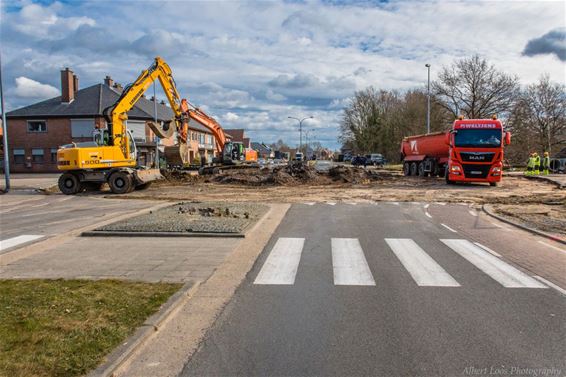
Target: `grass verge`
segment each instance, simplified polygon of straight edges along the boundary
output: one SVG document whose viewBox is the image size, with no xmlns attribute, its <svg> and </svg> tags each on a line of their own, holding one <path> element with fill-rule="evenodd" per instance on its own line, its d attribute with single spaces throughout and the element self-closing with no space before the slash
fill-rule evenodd
<svg viewBox="0 0 566 377">
<path fill-rule="evenodd" d="M 88 281 L 83 280 L 0 280 L 0 376 L 74 376 L 83 375 L 98 365 L 106 355 L 130 335 L 174 293 L 181 288 L 182 284 L 149 283 L 129 282 L 113 280 Z"/>
</svg>

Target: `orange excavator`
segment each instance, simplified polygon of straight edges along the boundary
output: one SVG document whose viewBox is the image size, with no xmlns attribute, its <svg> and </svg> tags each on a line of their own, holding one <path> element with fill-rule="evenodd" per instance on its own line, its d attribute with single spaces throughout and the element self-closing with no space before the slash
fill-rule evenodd
<svg viewBox="0 0 566 377">
<path fill-rule="evenodd" d="M 217 148 L 221 152 L 220 156 L 214 158 L 212 164 L 202 166 L 200 172 L 205 174 L 215 172 L 220 168 L 235 167 L 246 167 L 258 161 L 258 154 L 254 149 L 247 148 L 240 142 L 229 141 L 220 124 L 213 118 L 186 100 L 182 98 L 180 107 L 185 115 L 188 115 L 189 122 L 184 123 L 178 134 L 179 143 L 175 146 L 170 146 L 165 148 L 165 155 L 168 165 L 173 166 L 185 166 L 188 162 L 188 127 L 190 120 L 194 120 L 209 129 L 213 134 Z"/>
</svg>

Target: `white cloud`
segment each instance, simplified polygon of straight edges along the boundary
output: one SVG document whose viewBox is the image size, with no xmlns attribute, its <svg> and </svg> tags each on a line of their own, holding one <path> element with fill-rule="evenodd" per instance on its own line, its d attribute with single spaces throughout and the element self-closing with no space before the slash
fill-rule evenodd
<svg viewBox="0 0 566 377">
<path fill-rule="evenodd" d="M 25 98 L 34 99 L 45 99 L 57 96 L 60 94 L 58 89 L 50 85 L 40 83 L 40 82 L 22 76 L 15 79 L 15 87 L 14 91 L 15 95 Z"/>
</svg>

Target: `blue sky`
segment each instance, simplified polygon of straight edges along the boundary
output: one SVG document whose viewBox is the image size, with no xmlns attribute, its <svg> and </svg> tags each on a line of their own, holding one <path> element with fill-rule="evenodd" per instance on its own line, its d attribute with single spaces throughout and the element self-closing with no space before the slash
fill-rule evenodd
<svg viewBox="0 0 566 377">
<path fill-rule="evenodd" d="M 338 126 L 342 108 L 356 91 L 371 85 L 379 88 L 404 90 L 424 87 L 426 78 L 425 62 L 432 64 L 432 74 L 455 59 L 477 53 L 507 72 L 517 74 L 523 84 L 534 82 L 545 72 L 555 81 L 565 82 L 565 9 L 564 2 L 474 1 L 399 2 L 363 1 L 359 2 L 331 1 L 236 2 L 138 1 L 5 1 L 1 3 L 1 49 L 7 109 L 12 109 L 58 95 L 60 91 L 60 70 L 68 66 L 78 74 L 81 88 L 101 82 L 107 74 L 122 84 L 130 83 L 159 54 L 170 64 L 182 95 L 214 116 L 227 128 L 245 128 L 254 140 L 269 143 L 281 138 L 292 144 L 298 143 L 297 123 L 287 117 L 315 116 L 305 123 L 307 129 L 314 129 L 315 139 L 332 148 L 337 148 Z"/>
</svg>

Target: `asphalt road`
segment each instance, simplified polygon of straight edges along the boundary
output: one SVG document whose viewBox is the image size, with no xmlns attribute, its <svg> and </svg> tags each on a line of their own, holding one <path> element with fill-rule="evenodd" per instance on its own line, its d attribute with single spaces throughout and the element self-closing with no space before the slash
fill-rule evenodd
<svg viewBox="0 0 566 377">
<path fill-rule="evenodd" d="M 565 374 L 565 297 L 532 277 L 533 273 L 518 266 L 503 256 L 494 256 L 498 251 L 488 244 L 489 252 L 475 244 L 476 240 L 445 223 L 445 227 L 419 203 L 383 203 L 374 205 L 322 204 L 293 206 L 256 262 L 254 267 L 183 370 L 182 376 L 454 376 L 477 375 L 532 375 L 536 373 L 556 376 Z M 521 249 L 521 235 L 515 235 L 515 247 Z M 451 206 L 444 206 L 437 213 L 450 213 Z"/>
<path fill-rule="evenodd" d="M 88 195 L 67 196 L 60 194 L 49 195 L 33 194 L 5 194 L 0 197 L 0 254 L 31 243 L 41 241 L 48 237 L 66 232 L 120 215 L 137 211 L 155 204 L 155 202 L 147 201 L 136 201 L 120 199 L 103 199 L 101 195 L 92 194 Z"/>
</svg>

